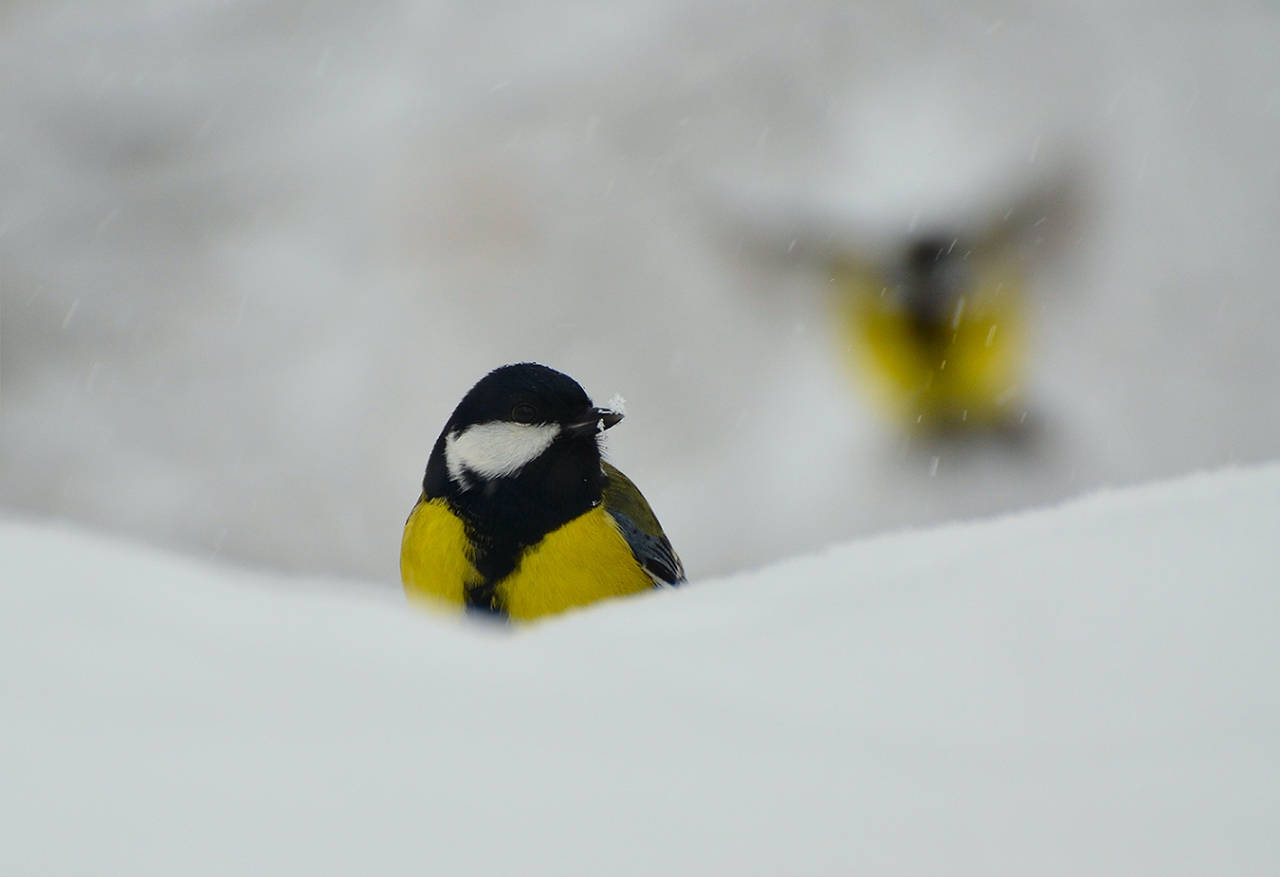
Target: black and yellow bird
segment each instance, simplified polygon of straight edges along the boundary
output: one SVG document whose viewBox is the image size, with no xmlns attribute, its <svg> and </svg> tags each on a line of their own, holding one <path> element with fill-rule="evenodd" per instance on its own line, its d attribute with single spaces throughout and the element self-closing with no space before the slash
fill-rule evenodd
<svg viewBox="0 0 1280 877">
<path fill-rule="evenodd" d="M 444 427 L 428 460 L 421 496 L 405 524 L 401 555 L 402 579 L 407 595 L 503 618 L 526 620 L 606 599 L 684 582 L 683 566 L 644 497 L 627 477 L 601 458 L 601 433 L 623 419 L 621 412 L 595 406 L 576 380 L 540 364 L 522 363 L 498 368 L 481 379 L 463 398 Z"/>
<path fill-rule="evenodd" d="M 1001 241 L 967 244 L 954 237 L 924 236 L 908 244 L 899 262 L 883 267 L 854 260 L 837 260 L 832 267 L 831 281 L 840 299 L 841 320 L 850 358 L 870 395 L 885 411 L 911 431 L 944 435 L 987 430 L 1014 431 L 1026 407 L 1022 400 L 1021 376 L 1024 354 L 1022 319 L 1024 291 L 1015 257 Z"/>
</svg>

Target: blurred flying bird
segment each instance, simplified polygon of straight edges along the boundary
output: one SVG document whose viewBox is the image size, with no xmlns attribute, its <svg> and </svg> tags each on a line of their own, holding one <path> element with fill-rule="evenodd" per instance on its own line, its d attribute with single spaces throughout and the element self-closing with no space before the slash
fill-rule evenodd
<svg viewBox="0 0 1280 877">
<path fill-rule="evenodd" d="M 876 405 L 909 430 L 934 433 L 1012 427 L 1023 417 L 1021 374 L 1024 356 L 1023 308 L 1024 283 L 1014 257 L 996 242 L 966 240 L 960 236 L 926 235 L 907 242 L 896 262 L 882 266 L 850 259 L 836 259 L 831 268 L 841 335 L 855 373 Z"/>
</svg>

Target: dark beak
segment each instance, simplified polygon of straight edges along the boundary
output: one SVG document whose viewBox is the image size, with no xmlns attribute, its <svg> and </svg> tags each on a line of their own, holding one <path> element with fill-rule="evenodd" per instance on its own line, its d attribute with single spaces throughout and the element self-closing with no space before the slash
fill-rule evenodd
<svg viewBox="0 0 1280 877">
<path fill-rule="evenodd" d="M 572 435 L 593 435 L 613 427 L 623 419 L 623 414 L 609 409 L 596 407 L 587 410 L 582 417 L 569 422 L 564 425 L 565 431 Z"/>
</svg>

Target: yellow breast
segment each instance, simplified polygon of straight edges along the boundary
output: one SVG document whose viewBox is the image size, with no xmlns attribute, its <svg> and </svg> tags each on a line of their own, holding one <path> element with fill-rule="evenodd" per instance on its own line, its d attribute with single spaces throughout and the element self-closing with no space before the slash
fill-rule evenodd
<svg viewBox="0 0 1280 877">
<path fill-rule="evenodd" d="M 497 584 L 498 600 L 512 619 L 527 620 L 612 597 L 628 595 L 653 588 L 653 579 L 640 567 L 612 517 L 600 506 L 551 532 L 522 555 L 514 571 Z M 410 598 L 425 598 L 458 606 L 464 605 L 465 586 L 482 581 L 472 564 L 472 553 L 463 525 L 442 499 L 419 502 L 406 524 L 402 545 L 401 570 L 405 589 Z"/>
<path fill-rule="evenodd" d="M 402 539 L 401 572 L 406 594 L 412 599 L 434 600 L 463 606 L 465 585 L 482 583 L 481 577 L 472 564 L 472 551 L 462 522 L 449 508 L 444 500 L 419 500 L 407 521 Z"/>
</svg>

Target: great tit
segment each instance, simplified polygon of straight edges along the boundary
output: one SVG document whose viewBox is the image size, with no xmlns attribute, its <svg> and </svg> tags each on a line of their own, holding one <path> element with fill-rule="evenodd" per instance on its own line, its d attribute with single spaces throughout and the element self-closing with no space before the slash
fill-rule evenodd
<svg viewBox="0 0 1280 877">
<path fill-rule="evenodd" d="M 899 264 L 883 269 L 850 261 L 839 261 L 832 267 L 849 351 L 858 372 L 877 401 L 911 431 L 933 433 L 968 430 L 1016 428 L 1021 411 L 1020 374 L 1023 356 L 1021 278 L 1009 254 L 995 247 L 969 247 L 950 237 L 922 237 L 908 244 Z"/>
<path fill-rule="evenodd" d="M 402 540 L 401 571 L 406 595 L 505 619 L 526 620 L 611 598 L 684 582 L 684 569 L 645 498 L 628 478 L 601 458 L 601 434 L 622 420 L 621 412 L 595 406 L 579 384 L 566 375 L 535 362 L 503 366 L 486 375 L 464 396 L 439 435 L 427 464 L 421 496 L 407 520 Z"/>
</svg>

